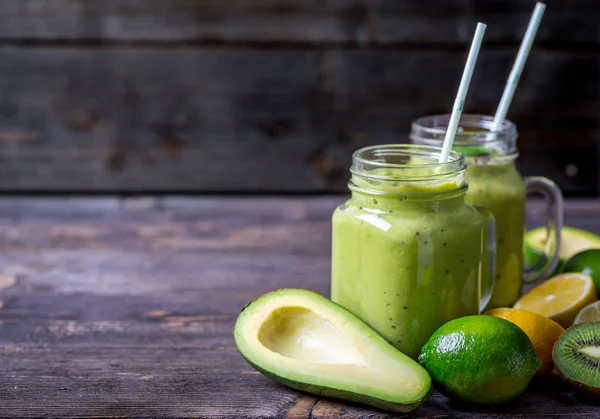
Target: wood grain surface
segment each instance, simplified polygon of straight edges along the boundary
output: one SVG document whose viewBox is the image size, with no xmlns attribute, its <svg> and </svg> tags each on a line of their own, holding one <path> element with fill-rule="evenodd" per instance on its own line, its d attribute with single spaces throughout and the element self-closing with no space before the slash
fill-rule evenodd
<svg viewBox="0 0 600 419">
<path fill-rule="evenodd" d="M 392 417 L 383 412 L 306 395 L 275 384 L 253 370 L 234 349 L 232 334 L 233 323 L 242 305 L 269 290 L 284 287 L 301 287 L 329 295 L 330 214 L 343 197 L 323 197 L 309 198 L 165 198 L 98 199 L 0 198 L 0 418 L 62 417 L 260 418 L 377 418 Z M 596 418 L 600 408 L 581 401 L 554 376 L 534 381 L 527 393 L 516 402 L 501 408 L 478 410 L 454 404 L 436 392 L 424 406 L 406 417 L 525 418 Z M 568 201 L 565 223 L 600 233 L 600 201 Z M 543 212 L 539 204 L 530 210 L 530 225 L 535 223 Z"/>
</svg>

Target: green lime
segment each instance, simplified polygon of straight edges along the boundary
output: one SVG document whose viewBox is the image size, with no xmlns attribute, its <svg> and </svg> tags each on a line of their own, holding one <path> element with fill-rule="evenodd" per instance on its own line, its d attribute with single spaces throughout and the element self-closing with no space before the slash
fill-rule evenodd
<svg viewBox="0 0 600 419">
<path fill-rule="evenodd" d="M 600 249 L 588 249 L 574 255 L 563 265 L 562 272 L 578 272 L 586 274 L 592 277 L 598 294 L 600 295 Z"/>
<path fill-rule="evenodd" d="M 518 326 L 504 319 L 484 315 L 463 317 L 449 322 L 442 326 L 435 332 L 424 346 L 419 357 L 419 362 L 425 367 L 440 390 L 449 396 L 468 402 L 483 404 L 493 404 L 508 401 L 515 398 L 525 391 L 531 379 L 541 365 L 541 361 L 527 335 Z"/>
</svg>

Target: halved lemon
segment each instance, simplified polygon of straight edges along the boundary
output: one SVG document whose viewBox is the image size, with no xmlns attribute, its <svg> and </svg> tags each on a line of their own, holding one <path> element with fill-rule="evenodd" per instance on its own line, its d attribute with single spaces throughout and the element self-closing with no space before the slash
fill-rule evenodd
<svg viewBox="0 0 600 419">
<path fill-rule="evenodd" d="M 589 322 L 600 322 L 600 300 L 586 306 L 579 312 L 574 321 L 574 324 Z"/>
<path fill-rule="evenodd" d="M 514 304 L 513 308 L 527 310 L 545 316 L 555 321 L 567 329 L 570 326 L 580 310 L 587 305 L 594 302 L 598 299 L 593 280 L 589 275 L 580 273 L 565 273 L 556 276 L 553 278 L 532 289 Z"/>
</svg>

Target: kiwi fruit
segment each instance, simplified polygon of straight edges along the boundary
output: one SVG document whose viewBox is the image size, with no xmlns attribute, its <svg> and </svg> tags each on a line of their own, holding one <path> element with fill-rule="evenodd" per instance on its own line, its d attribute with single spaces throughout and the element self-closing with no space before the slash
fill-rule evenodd
<svg viewBox="0 0 600 419">
<path fill-rule="evenodd" d="M 557 341 L 553 350 L 553 358 L 555 366 L 557 370 L 566 383 L 572 386 L 582 392 L 596 397 L 600 397 L 600 322 L 591 322 L 587 323 L 583 323 L 570 327 Z"/>
</svg>

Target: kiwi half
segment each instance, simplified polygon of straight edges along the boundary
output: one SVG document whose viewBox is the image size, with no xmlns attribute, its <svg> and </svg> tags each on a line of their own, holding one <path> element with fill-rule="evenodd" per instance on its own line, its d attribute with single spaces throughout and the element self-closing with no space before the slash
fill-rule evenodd
<svg viewBox="0 0 600 419">
<path fill-rule="evenodd" d="M 553 352 L 553 359 L 556 368 L 564 380 L 570 385 L 583 392 L 596 397 L 600 397 L 600 322 L 592 322 L 588 323 L 582 323 L 571 327 L 559 338 L 554 347 Z"/>
</svg>

